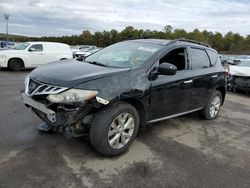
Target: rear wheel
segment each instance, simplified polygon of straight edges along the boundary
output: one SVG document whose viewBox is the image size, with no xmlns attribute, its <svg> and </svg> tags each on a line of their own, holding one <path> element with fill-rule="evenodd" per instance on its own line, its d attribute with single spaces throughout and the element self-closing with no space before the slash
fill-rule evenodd
<svg viewBox="0 0 250 188">
<path fill-rule="evenodd" d="M 127 150 L 137 134 L 139 126 L 139 116 L 137 110 L 131 105 L 127 103 L 118 103 L 110 107 L 104 109 L 96 114 L 96 115 L 90 129 L 90 141 L 92 145 L 97 151 L 103 155 L 108 156 L 113 156 L 118 155 L 123 153 Z"/>
<path fill-rule="evenodd" d="M 23 64 L 22 60 L 18 59 L 13 59 L 9 60 L 8 64 L 8 68 L 15 71 L 19 71 L 23 69 L 24 67 L 23 68 Z"/>
<path fill-rule="evenodd" d="M 208 101 L 207 105 L 206 106 L 201 112 L 202 116 L 206 119 L 214 119 L 218 116 L 220 109 L 220 108 L 222 104 L 222 96 L 221 92 L 217 91 L 214 91 L 209 100 Z"/>
</svg>

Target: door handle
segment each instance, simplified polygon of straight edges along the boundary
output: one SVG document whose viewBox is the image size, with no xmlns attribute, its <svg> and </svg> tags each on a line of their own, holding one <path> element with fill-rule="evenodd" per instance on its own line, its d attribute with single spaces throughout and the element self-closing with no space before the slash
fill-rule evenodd
<svg viewBox="0 0 250 188">
<path fill-rule="evenodd" d="M 217 78 L 218 76 L 219 75 L 215 75 L 211 76 L 211 78 Z"/>
<path fill-rule="evenodd" d="M 187 80 L 189 81 L 184 81 L 184 84 L 192 83 L 194 81 L 192 80 Z"/>
</svg>

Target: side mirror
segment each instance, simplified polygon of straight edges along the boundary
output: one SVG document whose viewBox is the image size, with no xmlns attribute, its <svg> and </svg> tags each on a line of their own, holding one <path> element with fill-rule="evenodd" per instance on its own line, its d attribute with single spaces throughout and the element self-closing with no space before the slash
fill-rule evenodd
<svg viewBox="0 0 250 188">
<path fill-rule="evenodd" d="M 32 52 L 36 50 L 35 48 L 31 47 L 31 49 L 30 47 L 28 51 Z"/>
<path fill-rule="evenodd" d="M 157 69 L 159 74 L 166 75 L 175 75 L 177 71 L 177 67 L 174 65 L 169 63 L 163 62 L 165 63 L 161 63 L 158 67 L 158 69 Z"/>
</svg>

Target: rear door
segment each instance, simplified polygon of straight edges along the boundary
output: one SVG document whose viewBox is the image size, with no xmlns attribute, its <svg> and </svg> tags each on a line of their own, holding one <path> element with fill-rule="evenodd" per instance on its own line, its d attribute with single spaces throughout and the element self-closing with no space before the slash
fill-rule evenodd
<svg viewBox="0 0 250 188">
<path fill-rule="evenodd" d="M 199 48 L 190 47 L 188 50 L 190 55 L 190 61 L 192 72 L 192 79 L 191 79 L 193 83 L 192 98 L 190 105 L 190 110 L 198 108 L 204 107 L 208 94 L 209 90 L 209 86 L 211 79 L 211 68 L 210 60 L 207 53 L 205 49 Z"/>
</svg>

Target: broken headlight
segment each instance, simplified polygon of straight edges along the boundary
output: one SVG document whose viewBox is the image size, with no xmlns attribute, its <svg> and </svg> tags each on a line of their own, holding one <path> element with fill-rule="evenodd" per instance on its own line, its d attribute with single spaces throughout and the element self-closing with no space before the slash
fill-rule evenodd
<svg viewBox="0 0 250 188">
<path fill-rule="evenodd" d="M 87 90 L 71 89 L 64 92 L 57 94 L 52 94 L 48 95 L 47 99 L 51 102 L 54 103 L 82 103 L 87 100 L 91 99 L 96 96 L 98 92 L 97 91 Z"/>
</svg>

